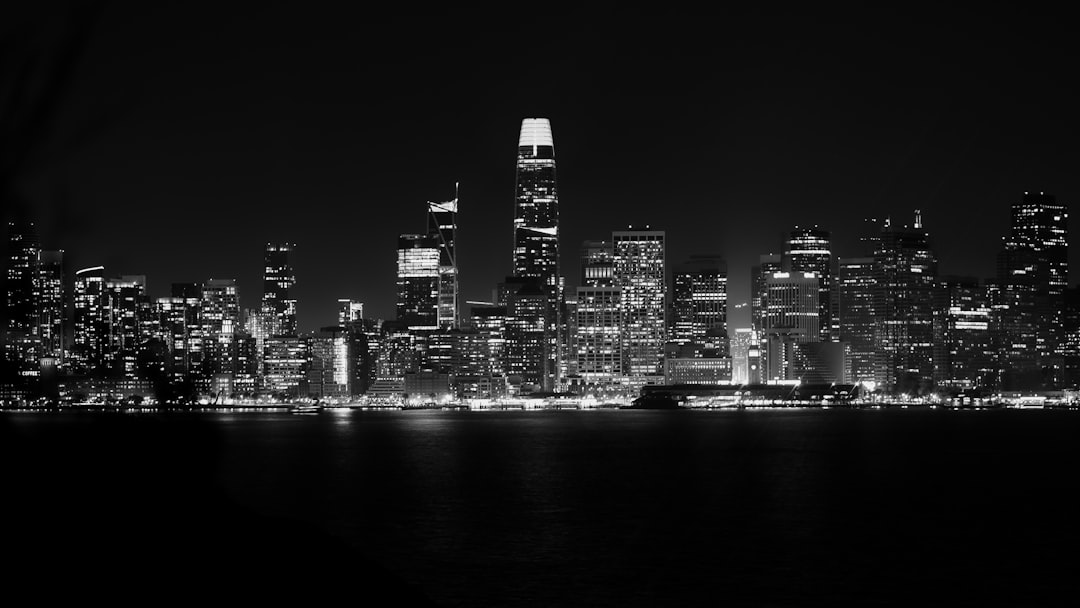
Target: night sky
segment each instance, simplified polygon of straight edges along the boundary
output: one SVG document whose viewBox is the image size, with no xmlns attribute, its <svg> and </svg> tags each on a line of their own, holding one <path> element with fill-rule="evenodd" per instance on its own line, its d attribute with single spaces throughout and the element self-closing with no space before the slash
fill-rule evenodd
<svg viewBox="0 0 1080 608">
<path fill-rule="evenodd" d="M 449 199 L 460 181 L 459 256 L 463 300 L 488 300 L 495 283 L 510 272 L 516 142 L 522 117 L 548 117 L 552 122 L 558 166 L 564 276 L 575 286 L 579 245 L 634 223 L 667 230 L 669 267 L 694 253 L 721 253 L 730 261 L 732 325 L 746 325 L 750 266 L 761 253 L 780 252 L 784 231 L 814 223 L 833 231 L 835 255 L 858 256 L 864 218 L 890 216 L 901 225 L 920 207 L 943 273 L 993 277 L 995 254 L 1009 223 L 1009 207 L 1027 191 L 1044 191 L 1071 205 L 1080 191 L 1074 34 L 1065 18 L 996 5 L 973 12 L 941 8 L 790 13 L 777 6 L 705 14 L 648 12 L 612 4 L 562 13 L 537 3 L 506 9 L 426 8 L 334 10 L 305 3 L 235 7 L 222 4 L 113 2 L 27 8 L 0 16 L 3 47 L 0 93 L 7 219 L 21 208 L 37 220 L 44 248 L 65 248 L 72 270 L 102 263 L 110 275 L 146 274 L 152 297 L 167 295 L 170 283 L 236 277 L 244 306 L 255 306 L 261 296 L 262 255 L 266 241 L 295 241 L 299 324 L 304 331 L 335 323 L 336 298 L 364 300 L 369 316 L 393 317 L 396 235 L 425 230 L 425 201 Z M 58 90 L 44 87 L 58 72 L 63 49 L 78 51 Z M 26 107 L 49 108 L 27 139 Z"/>
</svg>

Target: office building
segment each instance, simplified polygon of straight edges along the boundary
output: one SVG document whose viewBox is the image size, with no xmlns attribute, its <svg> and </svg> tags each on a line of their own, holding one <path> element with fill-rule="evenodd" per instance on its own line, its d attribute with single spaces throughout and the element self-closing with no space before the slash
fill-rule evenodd
<svg viewBox="0 0 1080 608">
<path fill-rule="evenodd" d="M 456 192 L 453 200 L 442 202 L 428 202 L 428 235 L 434 238 L 439 250 L 439 276 L 437 325 L 443 329 L 453 329 L 459 327 L 459 293 L 457 260 L 455 247 L 457 226 L 456 219 L 458 208 L 458 198 Z"/>
<path fill-rule="evenodd" d="M 877 386 L 893 393 L 924 395 L 933 390 L 933 323 L 934 293 L 937 283 L 937 261 L 930 248 L 928 233 L 923 229 L 920 212 L 916 210 L 913 226 L 894 226 L 889 219 L 884 222 L 878 236 L 874 267 L 875 294 L 873 304 L 875 336 L 875 381 Z"/>
<path fill-rule="evenodd" d="M 666 322 L 666 259 L 665 232 L 646 227 L 613 232 L 614 268 L 614 283 L 621 291 L 623 371 L 633 386 L 663 382 L 663 346 L 667 339 Z"/>
<path fill-rule="evenodd" d="M 874 257 L 859 257 L 857 258 L 839 258 L 838 263 L 838 273 L 836 282 L 837 302 L 838 338 L 848 344 L 849 368 L 851 382 L 870 383 L 875 382 L 875 328 L 874 301 L 876 287 Z"/>
<path fill-rule="evenodd" d="M 727 263 L 718 255 L 695 255 L 688 261 L 676 267 L 672 274 L 671 313 L 671 341 L 682 344 L 699 344 L 714 356 L 727 357 L 729 353 L 727 330 Z"/>
<path fill-rule="evenodd" d="M 397 301 L 396 305 L 397 321 L 414 330 L 436 330 L 439 326 L 438 316 L 439 306 L 440 256 L 439 245 L 435 238 L 426 235 L 412 234 L 401 234 L 398 240 L 397 265 Z"/>
<path fill-rule="evenodd" d="M 296 280 L 291 258 L 295 248 L 295 244 L 285 243 L 279 244 L 267 243 L 265 253 L 264 286 L 262 308 L 274 316 L 275 334 L 296 336 L 297 332 L 296 309 L 297 301 L 293 290 Z"/>
<path fill-rule="evenodd" d="M 554 146 L 550 123 L 547 118 L 527 118 L 522 121 L 517 150 L 513 251 L 513 277 L 517 279 L 532 279 L 545 294 L 543 315 L 545 327 L 542 348 L 543 376 L 539 382 L 544 390 L 554 390 L 558 383 L 560 346 L 561 310 L 563 282 L 559 273 L 559 213 Z"/>
<path fill-rule="evenodd" d="M 788 234 L 782 259 L 783 270 L 793 272 L 813 272 L 819 277 L 820 332 L 822 340 L 832 340 L 833 330 L 832 296 L 833 288 L 833 259 L 831 251 L 831 233 L 816 226 L 812 228 L 797 228 Z"/>
</svg>

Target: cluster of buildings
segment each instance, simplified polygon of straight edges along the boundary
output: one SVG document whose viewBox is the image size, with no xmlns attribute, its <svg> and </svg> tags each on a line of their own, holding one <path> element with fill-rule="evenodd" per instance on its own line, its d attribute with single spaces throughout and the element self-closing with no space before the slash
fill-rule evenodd
<svg viewBox="0 0 1080 608">
<path fill-rule="evenodd" d="M 439 401 L 568 394 L 615 400 L 631 397 L 649 385 L 711 385 L 856 384 L 892 395 L 923 395 L 938 391 L 1049 391 L 1075 386 L 1080 379 L 1080 296 L 1067 285 L 1067 210 L 1047 194 L 1027 194 L 1012 209 L 1012 232 L 1004 239 L 994 280 L 938 276 L 936 260 L 918 210 L 910 227 L 874 221 L 863 238 L 862 257 L 835 257 L 830 232 L 816 226 L 791 230 L 779 254 L 762 255 L 752 270 L 751 327 L 728 328 L 728 267 L 721 255 L 705 252 L 669 265 L 665 231 L 634 225 L 582 243 L 576 286 L 568 289 L 560 261 L 559 212 L 554 141 L 548 119 L 529 118 L 522 122 L 517 151 L 512 273 L 493 288 L 490 302 L 460 300 L 456 243 L 458 199 L 427 203 L 427 233 L 398 236 L 395 319 L 368 318 L 360 301 L 340 300 L 337 322 L 311 334 L 298 332 L 292 243 L 267 243 L 262 300 L 258 308 L 242 309 L 235 279 L 173 284 L 169 297 L 150 298 L 144 276 L 110 276 L 102 266 L 81 269 L 66 277 L 62 251 L 43 251 L 28 221 L 9 224 L 0 397 L 8 401 L 42 398 L 76 400 L 131 399 L 163 402 L 317 398 L 327 400 Z"/>
</svg>

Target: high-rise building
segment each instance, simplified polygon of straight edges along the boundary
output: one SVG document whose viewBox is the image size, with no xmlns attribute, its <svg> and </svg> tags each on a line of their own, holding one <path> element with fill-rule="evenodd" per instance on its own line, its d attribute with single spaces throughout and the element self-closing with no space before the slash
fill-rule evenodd
<svg viewBox="0 0 1080 608">
<path fill-rule="evenodd" d="M 816 227 L 810 228 L 797 228 L 790 233 L 785 243 L 785 248 L 782 258 L 783 269 L 792 272 L 814 272 L 820 279 L 819 291 L 820 323 L 822 340 L 830 340 L 832 335 L 832 295 L 833 285 L 832 270 L 831 237 L 829 231 Z"/>
<path fill-rule="evenodd" d="M 933 389 L 933 317 L 934 293 L 937 282 L 937 262 L 930 248 L 928 233 L 923 229 L 920 211 L 916 210 L 914 224 L 910 227 L 894 227 L 889 219 L 885 221 L 878 236 L 874 270 L 875 292 L 873 307 L 875 322 L 875 383 L 892 393 L 925 394 Z"/>
<path fill-rule="evenodd" d="M 1062 382 L 1062 364 L 1059 346 L 1064 333 L 1064 293 L 1068 280 L 1067 235 L 1067 208 L 1057 203 L 1053 195 L 1025 193 L 1021 202 L 1012 206 L 1012 224 L 1010 236 L 1003 238 L 1003 247 L 998 257 L 997 297 L 995 308 L 999 313 L 998 325 L 1002 339 L 1000 356 L 1003 362 L 1002 388 L 1009 390 L 1044 389 L 1057 388 Z"/>
<path fill-rule="evenodd" d="M 502 376 L 506 374 L 506 332 L 508 316 L 507 307 L 483 303 L 472 303 L 470 313 L 470 324 L 479 333 L 484 359 L 487 363 L 483 369 L 485 374 Z"/>
<path fill-rule="evenodd" d="M 417 332 L 401 321 L 382 323 L 376 367 L 377 380 L 392 379 L 402 379 L 406 372 L 418 370 L 423 365 L 426 347 L 426 334 L 431 332 Z"/>
<path fill-rule="evenodd" d="M 784 381 L 799 380 L 795 368 L 796 344 L 821 342 L 820 315 L 820 279 L 814 272 L 776 272 L 766 277 L 764 300 L 766 304 L 766 310 L 762 320 L 764 336 L 766 381 Z"/>
<path fill-rule="evenodd" d="M 858 258 L 839 258 L 838 263 L 838 273 L 836 283 L 837 300 L 838 338 L 849 345 L 849 365 L 850 377 L 853 382 L 871 383 L 875 381 L 874 355 L 875 351 L 875 329 L 874 300 L 876 287 L 874 257 L 860 257 Z"/>
<path fill-rule="evenodd" d="M 285 243 L 281 244 L 267 243 L 265 255 L 263 308 L 275 317 L 276 332 L 281 335 L 297 335 L 297 322 L 296 311 L 297 301 L 293 290 L 296 280 L 290 257 L 295 248 L 294 244 Z"/>
<path fill-rule="evenodd" d="M 300 337 L 283 334 L 267 338 L 265 343 L 264 366 L 264 386 L 271 392 L 286 398 L 293 398 L 306 394 L 307 386 L 308 342 Z"/>
<path fill-rule="evenodd" d="M 104 267 L 98 266 L 77 271 L 74 289 L 74 341 L 71 356 L 72 370 L 76 373 L 130 379 L 138 377 L 138 357 L 143 340 L 152 336 L 143 335 L 147 320 L 152 316 L 152 307 L 146 292 L 146 278 L 142 275 L 132 275 L 109 279 L 104 278 Z"/>
<path fill-rule="evenodd" d="M 1072 287 L 1065 290 L 1065 305 L 1063 319 L 1063 340 L 1060 346 L 1063 361 L 1064 373 L 1063 387 L 1074 389 L 1080 387 L 1080 287 Z"/>
<path fill-rule="evenodd" d="M 351 395 L 349 364 L 349 351 L 346 331 L 335 326 L 323 328 L 321 332 L 306 339 L 308 360 L 305 371 L 308 396 L 317 399 L 340 399 L 347 398 Z"/>
<path fill-rule="evenodd" d="M 646 228 L 613 232 L 614 268 L 615 285 L 621 289 L 623 371 L 632 386 L 663 382 L 663 350 L 666 339 L 666 252 L 664 231 Z"/>
<path fill-rule="evenodd" d="M 708 351 L 713 351 L 714 356 L 727 357 L 729 353 L 727 330 L 727 264 L 719 255 L 694 255 L 688 261 L 673 270 L 672 277 L 670 341 L 682 344 L 699 344 Z"/>
<path fill-rule="evenodd" d="M 38 320 L 38 334 L 41 356 L 53 359 L 59 363 L 63 361 L 65 356 L 65 315 L 63 251 L 38 251 L 38 257 L 35 290 Z"/>
<path fill-rule="evenodd" d="M 105 338 L 109 330 L 105 313 L 107 305 L 107 298 L 105 291 L 104 266 L 96 266 L 78 270 L 75 274 L 73 297 L 73 344 L 71 354 L 72 370 L 80 374 L 88 374 L 103 365 Z"/>
<path fill-rule="evenodd" d="M 142 319 L 150 314 L 150 304 L 146 292 L 146 277 L 142 275 L 126 275 L 119 278 L 105 280 L 104 288 L 106 297 L 106 331 L 104 335 L 106 342 L 103 348 L 105 368 L 117 377 L 135 378 L 138 372 L 137 357 L 143 337 L 141 333 Z"/>
<path fill-rule="evenodd" d="M 543 313 L 546 334 L 541 355 L 544 367 L 541 383 L 545 390 L 554 390 L 558 383 L 560 345 L 561 311 L 563 281 L 559 273 L 559 213 L 554 146 L 550 123 L 547 118 L 527 118 L 522 121 L 517 151 L 513 255 L 513 277 L 517 279 L 530 279 L 536 282 L 546 295 Z"/>
<path fill-rule="evenodd" d="M 5 289 L 3 340 L 5 362 L 21 381 L 38 377 L 40 370 L 39 318 L 35 290 L 40 249 L 33 222 L 9 222 L 8 229 L 7 265 Z"/>
<path fill-rule="evenodd" d="M 202 285 L 202 299 L 200 309 L 200 320 L 205 341 L 206 361 L 205 377 L 212 378 L 220 375 L 219 384 L 227 377 L 227 384 L 231 389 L 233 377 L 239 372 L 236 343 L 241 328 L 240 310 L 237 286 L 235 279 L 211 279 Z"/>
<path fill-rule="evenodd" d="M 201 316 L 208 338 L 220 340 L 226 340 L 237 332 L 240 326 L 240 312 L 238 292 L 235 279 L 211 279 L 202 286 L 202 297 Z"/>
<path fill-rule="evenodd" d="M 438 316 L 440 296 L 440 252 L 439 245 L 435 238 L 427 235 L 411 234 L 401 234 L 398 241 L 397 266 L 397 320 L 413 330 L 434 330 L 439 328 Z"/>
<path fill-rule="evenodd" d="M 587 391 L 602 390 L 622 382 L 623 373 L 621 306 L 621 289 L 613 286 L 583 286 L 576 289 L 577 298 L 575 330 L 575 370 Z"/>
<path fill-rule="evenodd" d="M 958 389 L 991 388 L 997 383 L 997 370 L 995 346 L 992 327 L 992 312 L 987 288 L 974 278 L 947 277 L 940 280 L 936 296 L 934 315 L 934 381 L 937 386 Z"/>
<path fill-rule="evenodd" d="M 442 202 L 428 202 L 428 235 L 435 239 L 439 250 L 438 324 L 439 327 L 445 329 L 457 328 L 459 324 L 459 293 L 457 260 L 455 247 L 456 237 L 456 217 L 458 209 L 458 198 L 456 192 L 453 200 Z"/>
<path fill-rule="evenodd" d="M 507 311 L 505 331 L 505 360 L 507 377 L 515 392 L 525 393 L 551 390 L 548 355 L 551 347 L 549 328 L 544 312 L 549 310 L 546 291 L 535 280 L 527 279 L 520 283 L 518 288 L 507 293 Z"/>
<path fill-rule="evenodd" d="M 206 354 L 206 333 L 203 321 L 202 309 L 203 299 L 203 283 L 172 283 L 171 288 L 171 296 L 164 298 L 158 298 L 155 302 L 161 336 L 168 346 L 171 354 L 172 381 L 180 383 L 190 381 L 205 380 L 207 376 L 204 365 Z"/>
</svg>

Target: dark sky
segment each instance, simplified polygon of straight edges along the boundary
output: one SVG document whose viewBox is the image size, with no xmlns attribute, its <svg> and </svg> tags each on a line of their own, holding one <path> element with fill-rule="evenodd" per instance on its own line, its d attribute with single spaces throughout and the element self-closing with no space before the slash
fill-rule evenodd
<svg viewBox="0 0 1080 608">
<path fill-rule="evenodd" d="M 295 241 L 301 330 L 334 323 L 337 297 L 363 300 L 371 316 L 393 317 L 396 236 L 425 229 L 425 201 L 449 199 L 460 181 L 459 260 L 464 299 L 488 299 L 494 283 L 510 271 L 516 137 L 522 117 L 551 118 L 558 162 L 564 275 L 576 285 L 578 245 L 634 222 L 667 230 L 669 266 L 694 253 L 721 253 L 729 259 L 733 304 L 748 300 L 749 267 L 760 253 L 779 252 L 783 233 L 797 225 L 818 224 L 834 231 L 836 255 L 858 255 L 864 217 L 891 217 L 905 224 L 920 207 L 944 273 L 990 277 L 1012 204 L 1026 191 L 1044 191 L 1071 205 L 1080 188 L 1074 42 L 1064 16 L 993 4 L 971 11 L 946 7 L 788 12 L 779 8 L 654 13 L 612 4 L 561 13 L 541 4 L 515 4 L 513 9 L 352 9 L 348 13 L 314 5 L 113 2 L 28 8 L 0 18 L 4 44 L 0 143 L 7 157 L 33 158 L 17 165 L 13 187 L 39 224 L 44 247 L 66 249 L 72 268 L 103 264 L 110 274 L 147 274 L 152 296 L 167 295 L 170 283 L 236 277 L 245 307 L 261 297 L 262 251 L 267 240 Z M 29 142 L 9 134 L 25 127 L 11 100 L 48 102 L 48 119 Z M 77 53 L 57 92 L 40 85 L 55 76 L 63 48 Z M 10 66 L 31 66 L 32 80 L 18 80 Z M 746 324 L 747 310 L 731 308 L 734 325 Z"/>
</svg>

